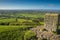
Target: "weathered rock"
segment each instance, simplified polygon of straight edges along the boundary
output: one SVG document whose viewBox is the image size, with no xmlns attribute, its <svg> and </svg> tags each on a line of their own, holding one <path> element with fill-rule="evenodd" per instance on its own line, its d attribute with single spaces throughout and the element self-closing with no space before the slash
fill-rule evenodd
<svg viewBox="0 0 60 40">
<path fill-rule="evenodd" d="M 43 39 L 48 40 L 60 40 L 60 35 L 57 35 L 53 33 L 54 32 L 52 31 L 57 32 L 58 24 L 59 26 L 59 22 L 60 18 L 59 20 L 60 16 L 59 14 L 46 14 L 44 20 L 45 24 L 44 22 L 44 26 L 37 26 L 37 28 L 33 28 L 33 30 L 32 31 L 36 33 L 38 38 L 38 40 L 45 40 Z"/>
<path fill-rule="evenodd" d="M 47 30 L 52 31 L 56 31 L 57 30 L 58 22 L 59 18 L 58 20 L 59 14 L 46 14 L 44 20 L 45 24 L 44 22 L 44 26 Z"/>
</svg>

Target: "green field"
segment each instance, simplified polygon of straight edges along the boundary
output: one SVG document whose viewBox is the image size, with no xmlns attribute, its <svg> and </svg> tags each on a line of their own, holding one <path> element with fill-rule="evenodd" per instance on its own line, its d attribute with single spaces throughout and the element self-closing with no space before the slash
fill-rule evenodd
<svg viewBox="0 0 60 40">
<path fill-rule="evenodd" d="M 38 27 L 36 26 L 44 25 L 44 12 L 43 14 L 39 12 L 20 12 L 22 13 L 19 12 L 15 13 L 11 12 L 10 14 L 10 12 L 6 12 L 6 15 L 5 13 L 1 14 L 0 15 L 0 40 L 37 40 L 36 34 L 30 30 L 32 29 L 30 28 Z"/>
<path fill-rule="evenodd" d="M 36 11 L 32 12 L 27 12 L 23 11 L 25 12 L 15 12 L 17 13 L 13 12 L 8 12 L 1 14 L 0 15 L 0 40 L 38 40 L 38 39 L 35 33 L 31 31 L 31 29 L 36 27 L 39 26 L 44 25 L 44 18 L 45 12 L 34 12 Z M 60 29 L 60 26 L 57 28 Z M 57 33 L 55 32 L 54 32 L 55 34 Z"/>
<path fill-rule="evenodd" d="M 30 31 L 29 29 L 32 27 L 24 26 L 2 26 L 1 24 L 0 29 L 0 40 L 25 40 L 23 39 L 25 35 L 28 31 Z M 32 38 L 34 36 L 37 36 L 32 34 L 32 36 L 30 35 Z M 25 38 L 26 40 L 27 35 Z M 28 36 L 29 36 L 29 34 L 27 34 Z M 31 31 L 31 32 L 32 32 L 33 31 Z M 29 37 L 29 38 L 30 38 L 30 37 Z"/>
</svg>

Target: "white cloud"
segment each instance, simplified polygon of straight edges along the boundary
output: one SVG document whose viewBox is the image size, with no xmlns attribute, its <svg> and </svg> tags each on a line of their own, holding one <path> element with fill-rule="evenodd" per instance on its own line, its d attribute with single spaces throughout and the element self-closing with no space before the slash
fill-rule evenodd
<svg viewBox="0 0 60 40">
<path fill-rule="evenodd" d="M 49 6 L 53 7 L 57 5 L 54 4 L 49 4 Z"/>
</svg>

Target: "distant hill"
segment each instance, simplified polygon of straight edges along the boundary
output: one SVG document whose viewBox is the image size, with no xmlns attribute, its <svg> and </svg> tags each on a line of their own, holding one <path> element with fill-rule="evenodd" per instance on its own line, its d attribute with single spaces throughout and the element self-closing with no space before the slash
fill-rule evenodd
<svg viewBox="0 0 60 40">
<path fill-rule="evenodd" d="M 11 12 L 59 12 L 60 14 L 60 10 L 47 10 L 43 9 L 45 10 L 42 9 L 40 10 L 0 10 L 0 13 L 4 13 Z"/>
</svg>

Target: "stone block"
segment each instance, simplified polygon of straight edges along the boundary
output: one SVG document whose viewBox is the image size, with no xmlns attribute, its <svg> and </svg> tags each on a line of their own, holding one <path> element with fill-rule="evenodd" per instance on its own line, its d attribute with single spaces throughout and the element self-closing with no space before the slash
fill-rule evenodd
<svg viewBox="0 0 60 40">
<path fill-rule="evenodd" d="M 56 31 L 58 26 L 59 14 L 46 14 L 44 20 L 44 26 L 47 30 L 52 31 Z"/>
</svg>

